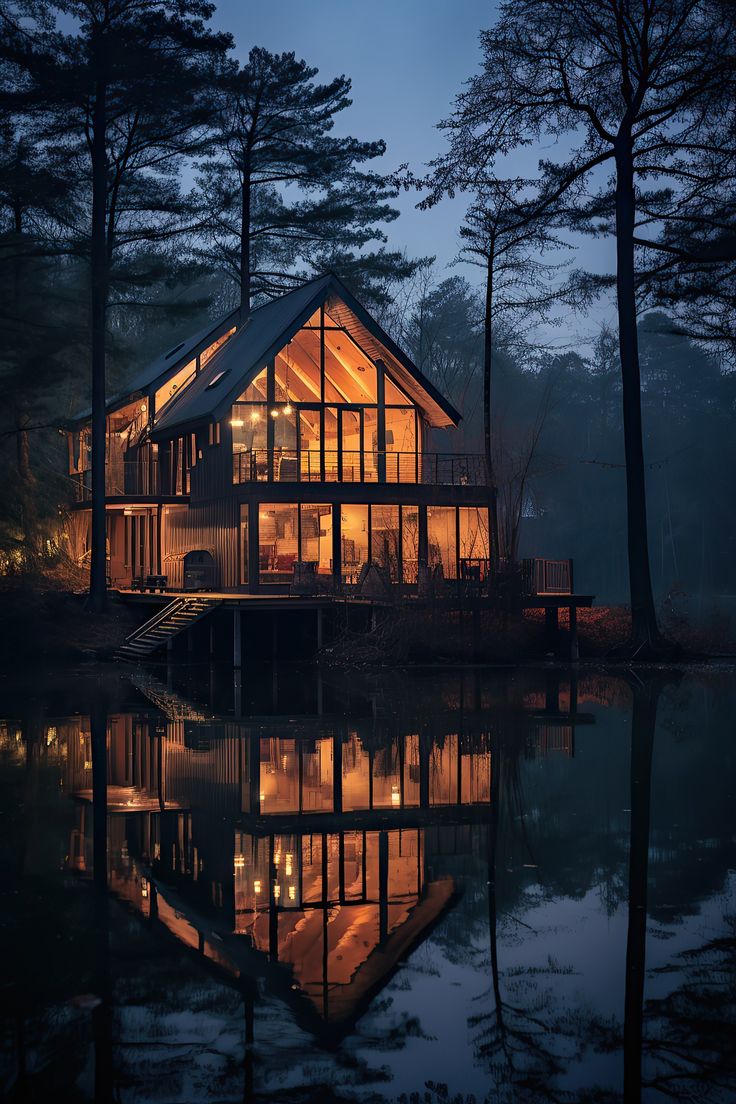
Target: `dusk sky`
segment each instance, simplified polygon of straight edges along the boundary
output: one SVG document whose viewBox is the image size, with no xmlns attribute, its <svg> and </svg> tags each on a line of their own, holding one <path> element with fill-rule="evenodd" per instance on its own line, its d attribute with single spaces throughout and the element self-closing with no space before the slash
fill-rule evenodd
<svg viewBox="0 0 736 1104">
<path fill-rule="evenodd" d="M 366 5 L 323 0 L 307 5 L 301 0 L 282 0 L 277 4 L 254 4 L 236 0 L 218 0 L 214 24 L 233 33 L 238 58 L 244 61 L 250 48 L 259 44 L 274 52 L 291 50 L 321 71 L 318 79 L 327 80 L 344 73 L 352 79 L 353 103 L 336 124 L 336 133 L 351 133 L 361 139 L 383 138 L 388 145 L 382 168 L 390 172 L 406 161 L 416 173 L 445 147 L 445 139 L 436 124 L 450 113 L 455 94 L 480 65 L 479 31 L 493 23 L 498 5 L 491 0 L 374 0 Z M 445 202 L 428 212 L 415 210 L 416 195 L 409 193 L 398 198 L 401 217 L 388 227 L 389 244 L 414 256 L 436 255 L 440 279 L 460 270 L 474 283 L 481 278 L 477 270 L 469 266 L 447 269 L 457 252 L 458 230 L 466 203 L 463 198 Z M 589 336 L 611 312 L 601 303 L 589 319 L 571 318 L 568 325 L 544 332 L 544 340 L 561 346 Z M 609 252 L 609 243 L 584 241 L 574 263 L 597 268 Z M 536 166 L 536 150 L 509 170 L 532 174 Z"/>
</svg>

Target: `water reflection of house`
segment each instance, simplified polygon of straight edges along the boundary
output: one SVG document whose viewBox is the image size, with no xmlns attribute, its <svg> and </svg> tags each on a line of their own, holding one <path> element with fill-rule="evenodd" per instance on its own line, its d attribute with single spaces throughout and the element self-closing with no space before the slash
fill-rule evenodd
<svg viewBox="0 0 736 1104">
<path fill-rule="evenodd" d="M 169 707 L 159 694 L 169 714 L 143 709 L 111 715 L 108 724 L 108 785 L 110 880 L 115 892 L 243 983 L 265 969 L 308 1027 L 332 1035 L 345 1032 L 403 958 L 441 918 L 458 888 L 443 872 L 442 855 L 468 850 L 472 825 L 487 821 L 497 749 L 493 712 L 448 710 L 414 718 L 367 716 L 302 718 L 272 717 L 206 720 L 194 709 L 189 720 L 180 700 Z M 78 823 L 69 862 L 79 870 L 91 868 L 91 762 L 88 721 L 79 717 L 68 728 L 67 785 L 78 798 Z M 540 713 L 519 714 L 522 754 L 527 753 Z M 561 713 L 562 732 L 580 718 Z M 553 724 L 552 702 L 543 716 Z"/>
</svg>

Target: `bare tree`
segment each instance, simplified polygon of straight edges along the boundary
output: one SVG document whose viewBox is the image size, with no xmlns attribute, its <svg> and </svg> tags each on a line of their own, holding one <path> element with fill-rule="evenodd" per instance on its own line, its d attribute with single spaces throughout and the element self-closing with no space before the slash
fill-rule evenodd
<svg viewBox="0 0 736 1104">
<path fill-rule="evenodd" d="M 590 0 L 584 5 L 571 5 L 563 0 L 507 0 L 494 27 L 482 33 L 483 67 L 458 98 L 454 115 L 443 124 L 451 139 L 450 151 L 435 163 L 435 197 L 459 187 L 474 189 L 509 153 L 532 144 L 557 145 L 558 157 L 540 162 L 540 194 L 531 218 L 557 210 L 564 225 L 574 225 L 581 205 L 589 217 L 596 215 L 586 190 L 595 190 L 603 228 L 616 237 L 616 283 L 627 483 L 628 555 L 632 618 L 631 652 L 640 657 L 670 652 L 658 629 L 652 590 L 648 543 L 637 328 L 637 248 L 652 248 L 655 238 L 643 240 L 636 233 L 642 188 L 664 183 L 673 207 L 701 158 L 729 155 L 734 137 L 725 106 L 732 85 L 736 14 L 732 7 L 707 0 Z"/>
</svg>

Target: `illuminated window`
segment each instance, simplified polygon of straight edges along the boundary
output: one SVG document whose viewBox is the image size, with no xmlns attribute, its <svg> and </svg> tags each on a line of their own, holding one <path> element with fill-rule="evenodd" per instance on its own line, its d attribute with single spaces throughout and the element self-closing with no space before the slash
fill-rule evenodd
<svg viewBox="0 0 736 1104">
<path fill-rule="evenodd" d="M 454 507 L 427 507 L 428 560 L 430 567 L 441 568 L 445 579 L 456 579 L 457 573 L 456 511 Z"/>
<path fill-rule="evenodd" d="M 417 582 L 419 553 L 419 511 L 417 506 L 402 506 L 401 511 L 402 539 L 402 567 L 403 579 L 405 583 L 413 584 Z"/>
<path fill-rule="evenodd" d="M 399 506 L 375 505 L 371 509 L 371 560 L 388 571 L 391 581 L 395 582 L 399 581 Z"/>
<path fill-rule="evenodd" d="M 459 531 L 459 556 L 464 571 L 469 574 L 476 574 L 481 580 L 486 578 L 490 556 L 490 542 L 488 518 L 488 512 L 485 508 L 473 507 L 460 507 L 458 511 Z"/>
<path fill-rule="evenodd" d="M 417 482 L 417 444 L 416 413 L 413 407 L 394 408 L 386 407 L 385 414 L 386 464 L 386 481 L 391 482 Z"/>
<path fill-rule="evenodd" d="M 341 552 L 342 574 L 343 582 L 357 584 L 362 566 L 368 562 L 368 517 L 369 509 L 367 505 L 344 504 L 340 507 L 341 521 Z"/>
<path fill-rule="evenodd" d="M 265 367 L 250 384 L 239 398 L 238 402 L 265 402 L 267 397 L 267 370 Z"/>
<path fill-rule="evenodd" d="M 260 504 L 258 529 L 259 537 L 259 578 L 262 583 L 292 583 L 294 564 L 299 557 L 298 541 L 299 527 L 299 507 L 295 504 Z"/>
<path fill-rule="evenodd" d="M 301 504 L 301 517 L 300 560 L 313 562 L 317 565 L 316 569 L 319 574 L 331 576 L 333 568 L 333 547 L 332 506 L 328 504 L 307 505 Z"/>
<path fill-rule="evenodd" d="M 157 416 L 165 405 L 178 393 L 185 389 L 196 376 L 196 360 L 192 360 L 183 367 L 160 388 L 155 393 L 155 412 Z"/>
</svg>

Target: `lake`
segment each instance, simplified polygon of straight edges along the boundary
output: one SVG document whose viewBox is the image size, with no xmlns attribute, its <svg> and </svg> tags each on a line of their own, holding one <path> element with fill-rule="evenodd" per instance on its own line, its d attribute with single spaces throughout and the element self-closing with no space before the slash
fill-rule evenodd
<svg viewBox="0 0 736 1104">
<path fill-rule="evenodd" d="M 463 1102 L 736 1100 L 736 785 L 734 739 L 736 672 L 732 667 L 605 669 L 548 667 L 340 673 L 290 667 L 233 672 L 219 667 L 89 667 L 4 674 L 0 683 L 0 829 L 3 945 L 0 1096 L 10 1101 L 236 1102 Z"/>
</svg>

